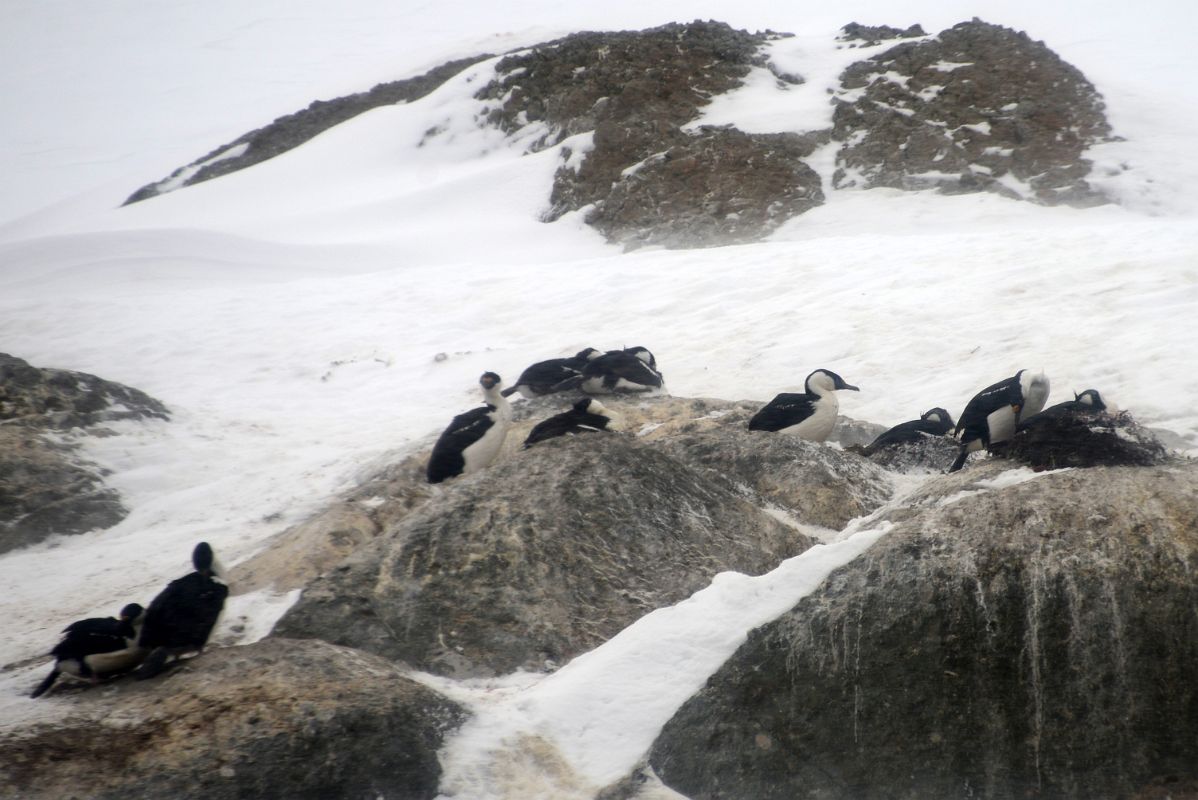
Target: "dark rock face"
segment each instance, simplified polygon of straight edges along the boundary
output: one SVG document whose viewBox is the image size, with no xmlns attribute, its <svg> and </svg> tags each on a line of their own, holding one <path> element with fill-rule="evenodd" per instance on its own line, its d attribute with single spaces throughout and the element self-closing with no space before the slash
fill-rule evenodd
<svg viewBox="0 0 1198 800">
<path fill-rule="evenodd" d="M 1106 201 L 1084 181 L 1091 165 L 1081 156 L 1084 148 L 1110 137 L 1101 97 L 1082 74 L 1046 47 L 1022 33 L 976 20 L 947 29 L 932 40 L 901 44 L 877 56 L 849 67 L 841 77 L 842 87 L 834 117 L 834 139 L 842 143 L 834 185 L 915 189 L 935 187 L 950 193 L 989 191 L 1046 204 L 1094 205 Z M 1026 185 L 1024 193 L 1012 187 Z"/>
<path fill-rule="evenodd" d="M 781 618 L 755 631 L 745 645 L 669 723 L 651 752 L 650 764 L 667 784 L 691 798 L 810 798 L 1043 797 L 1066 798 L 1161 796 L 1157 787 L 1198 785 L 1198 563 L 1198 467 L 1192 464 L 1146 468 L 1120 467 L 1050 473 L 1014 485 L 999 478 L 1006 467 L 996 463 L 935 479 L 888 517 L 896 526 L 862 557 L 833 574 L 823 587 Z"/>
<path fill-rule="evenodd" d="M 415 101 L 429 94 L 466 68 L 491 56 L 486 54 L 445 63 L 422 75 L 407 79 L 379 84 L 367 91 L 326 101 L 315 101 L 305 109 L 279 118 L 270 124 L 250 132 L 216 149 L 162 180 L 140 188 L 125 201 L 125 205 L 148 199 L 175 188 L 188 186 L 237 171 L 269 159 L 301 145 L 334 126 L 377 107 Z"/>
<path fill-rule="evenodd" d="M 33 367 L 23 360 L 0 352 L 0 423 L 19 424 L 46 430 L 63 430 L 125 419 L 168 418 L 168 411 L 163 404 L 140 391 L 84 373 L 55 369 Z"/>
<path fill-rule="evenodd" d="M 23 360 L 0 352 L 0 553 L 39 542 L 54 534 L 72 534 L 113 526 L 127 514 L 115 490 L 104 487 L 100 469 L 75 455 L 76 446 L 69 441 L 74 432 L 107 422 L 130 419 L 169 418 L 166 407 L 143 392 L 84 373 L 34 367 Z M 53 438 L 43 435 L 48 432 L 56 434 Z"/>
<path fill-rule="evenodd" d="M 69 716 L 60 722 L 0 735 L 0 795 L 35 800 L 86 797 L 90 800 L 161 799 L 191 797 L 230 800 L 253 797 L 282 797 L 317 800 L 332 797 L 371 800 L 382 796 L 404 800 L 435 797 L 441 770 L 436 755 L 447 732 L 461 724 L 466 715 L 457 705 L 404 676 L 401 670 L 379 658 L 318 642 L 275 639 L 248 646 L 213 650 L 161 679 L 143 682 L 120 680 L 101 690 L 79 690 L 71 697 L 60 687 L 53 700 L 71 705 Z"/>
<path fill-rule="evenodd" d="M 919 24 L 910 25 L 907 29 L 900 29 L 889 26 L 868 26 L 853 22 L 843 27 L 839 40 L 851 42 L 851 46 L 872 46 L 884 41 L 897 39 L 922 37 L 927 35 Z"/>
<path fill-rule="evenodd" d="M 104 486 L 101 470 L 76 458 L 70 446 L 51 442 L 31 428 L 0 427 L 0 553 L 34 544 L 52 535 L 78 533 L 114 526 L 128 514 L 117 492 Z"/>
<path fill-rule="evenodd" d="M 561 167 L 556 176 L 547 221 L 587 207 L 586 220 L 611 240 L 632 248 L 644 245 L 674 247 L 705 246 L 757 240 L 786 220 L 824 202 L 819 176 L 802 162 L 821 140 L 795 134 L 748 134 L 732 129 L 705 128 L 692 132 L 681 128 L 698 117 L 710 97 L 738 87 L 752 65 L 766 66 L 757 48 L 774 36 L 737 31 L 722 23 L 696 21 L 686 25 L 672 24 L 640 32 L 582 33 L 504 59 L 498 66 L 499 77 L 478 96 L 502 103 L 491 111 L 490 121 L 512 134 L 538 122 L 546 128 L 532 149 L 555 145 L 575 134 L 593 132 L 592 145 L 579 163 Z M 781 82 L 797 83 L 801 78 L 778 75 Z"/>
<path fill-rule="evenodd" d="M 477 475 L 453 481 L 436 500 L 410 515 L 376 541 L 313 583 L 275 628 L 275 635 L 319 638 L 368 650 L 435 673 L 466 677 L 510 672 L 518 668 L 542 669 L 596 647 L 650 610 L 678 602 L 709 583 L 715 573 L 730 569 L 758 575 L 810 546 L 811 541 L 718 484 L 655 449 L 620 435 L 597 434 L 549 440 Z"/>
<path fill-rule="evenodd" d="M 787 220 L 824 203 L 820 176 L 801 160 L 812 154 L 817 138 L 795 134 L 746 134 L 731 128 L 702 128 L 658 155 L 653 155 L 612 184 L 607 195 L 585 219 L 612 241 L 631 249 L 645 245 L 680 248 L 756 241 Z M 558 187 L 579 174 L 566 169 L 558 174 Z"/>
</svg>

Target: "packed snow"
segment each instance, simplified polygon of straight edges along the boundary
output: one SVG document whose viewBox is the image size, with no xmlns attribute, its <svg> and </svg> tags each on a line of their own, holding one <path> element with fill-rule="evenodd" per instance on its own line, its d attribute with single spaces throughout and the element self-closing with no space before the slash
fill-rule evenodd
<svg viewBox="0 0 1198 800">
<path fill-rule="evenodd" d="M 92 1 L 45 0 L 0 6 L 0 98 L 13 113 L 0 130 L 0 349 L 40 366 L 85 371 L 147 391 L 171 407 L 172 421 L 111 424 L 112 437 L 75 436 L 132 512 L 119 526 L 0 555 L 0 728 L 58 716 L 61 704 L 27 699 L 64 624 L 149 600 L 166 581 L 186 571 L 192 545 L 205 538 L 231 566 L 376 468 L 429 442 L 452 415 L 477 404 L 477 375 L 491 369 L 511 379 L 532 361 L 635 343 L 652 348 L 672 395 L 764 400 L 797 387 L 814 367 L 830 367 L 863 390 L 841 398 L 841 413 L 889 426 L 941 405 L 956 416 L 975 391 L 1024 367 L 1047 372 L 1057 402 L 1091 386 L 1146 425 L 1172 432 L 1183 449 L 1197 453 L 1198 169 L 1198 87 L 1188 63 L 1193 4 L 1161 0 L 1129 6 L 1013 0 L 985 18 L 1040 38 L 1097 84 L 1119 140 L 1092 149 L 1093 182 L 1120 202 L 1088 210 L 1044 208 L 991 196 L 830 189 L 833 149 L 814 155 L 829 201 L 758 244 L 705 250 L 619 252 L 572 214 L 553 224 L 540 223 L 559 151 L 524 156 L 520 142 L 474 126 L 474 92 L 495 64 L 480 62 L 421 101 L 368 112 L 267 163 L 123 209 L 128 194 L 248 131 L 311 103 L 417 74 L 452 58 L 510 50 L 584 29 L 640 28 L 698 18 L 796 33 L 771 45 L 772 60 L 807 83 L 783 88 L 761 71 L 707 109 L 703 122 L 762 132 L 817 127 L 840 69 L 873 51 L 836 49 L 835 32 L 848 21 L 940 30 L 978 13 L 966 2 L 852 0 L 813 9 L 756 0 L 601 4 L 439 2 L 405 6 L 384 0 Z M 756 626 L 776 616 L 885 532 L 861 522 L 763 577 L 724 574 L 689 601 L 657 612 L 552 675 L 517 675 L 479 686 L 422 677 L 479 712 L 444 752 L 446 798 L 586 797 L 633 767 L 676 708 Z M 235 595 L 217 637 L 247 643 L 265 635 L 295 594 Z"/>
</svg>

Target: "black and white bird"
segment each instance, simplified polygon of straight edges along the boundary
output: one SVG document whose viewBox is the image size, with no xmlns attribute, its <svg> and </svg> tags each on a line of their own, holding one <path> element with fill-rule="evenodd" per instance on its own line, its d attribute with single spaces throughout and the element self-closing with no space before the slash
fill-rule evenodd
<svg viewBox="0 0 1198 800">
<path fill-rule="evenodd" d="M 1075 399 L 1053 405 L 1035 414 L 1022 416 L 1016 429 L 1023 429 L 1046 419 L 1077 415 L 1097 414 L 1106 411 L 1107 407 L 1099 392 L 1095 389 L 1087 389 L 1080 393 L 1075 393 Z"/>
<path fill-rule="evenodd" d="M 63 638 L 50 653 L 56 660 L 52 670 L 31 695 L 35 699 L 48 691 L 60 675 L 64 673 L 96 682 L 105 677 L 132 669 L 139 664 L 145 653 L 136 644 L 145 611 L 138 603 L 130 603 L 121 610 L 118 618 L 108 617 L 89 618 L 74 622 L 65 628 Z"/>
<path fill-rule="evenodd" d="M 882 449 L 912 442 L 916 442 L 927 436 L 946 436 L 954 427 L 954 422 L 949 412 L 942 408 L 933 408 L 923 413 L 919 419 L 905 422 L 893 427 L 881 434 L 859 452 L 865 455 L 870 455 Z"/>
<path fill-rule="evenodd" d="M 134 673 L 139 680 L 153 677 L 164 669 L 168 658 L 173 656 L 176 660 L 184 654 L 202 651 L 223 609 L 229 590 L 221 575 L 224 571 L 217 563 L 212 547 L 207 542 L 201 542 L 193 549 L 192 560 L 194 571 L 169 583 L 153 600 L 147 610 L 137 644 L 147 652 L 145 660 Z"/>
<path fill-rule="evenodd" d="M 569 358 L 552 359 L 535 363 L 524 370 L 513 386 L 502 390 L 502 396 L 507 397 L 517 392 L 529 399 L 546 394 L 562 391 L 563 384 L 567 384 L 571 379 L 580 377 L 583 369 L 588 362 L 603 355 L 597 349 L 588 347 Z"/>
<path fill-rule="evenodd" d="M 552 416 L 533 427 L 526 439 L 523 446 L 527 448 L 534 444 L 552 438 L 572 434 L 606 431 L 617 416 L 594 398 L 585 398 L 575 402 L 571 410 Z"/>
<path fill-rule="evenodd" d="M 503 395 L 501 378 L 497 373 L 485 372 L 479 382 L 483 390 L 485 405 L 455 416 L 435 444 L 427 468 L 428 483 L 440 483 L 451 477 L 476 472 L 490 465 L 499 453 L 511 423 L 511 407 Z"/>
<path fill-rule="evenodd" d="M 825 441 L 834 429 L 839 407 L 835 392 L 839 390 L 859 391 L 858 387 L 848 384 L 836 373 L 826 369 L 816 369 L 805 379 L 805 393 L 780 393 L 757 412 L 749 421 L 749 429 L 780 432 L 797 436 L 805 440 L 819 442 Z"/>
<path fill-rule="evenodd" d="M 961 468 L 970 453 L 982 449 L 991 449 L 993 445 L 1010 440 L 1020 420 L 1040 412 L 1044 408 L 1050 389 L 1049 379 L 1042 373 L 1031 373 L 1027 370 L 1019 370 L 1015 375 L 987 387 L 974 396 L 967 404 L 956 426 L 955 434 L 961 444 L 958 456 L 948 471 L 953 472 Z"/>
<path fill-rule="evenodd" d="M 564 388 L 577 388 L 588 394 L 603 394 L 649 392 L 663 388 L 664 382 L 663 376 L 657 369 L 656 359 L 647 348 L 638 346 L 609 351 L 588 361 L 583 368 L 581 375 L 563 384 Z"/>
</svg>

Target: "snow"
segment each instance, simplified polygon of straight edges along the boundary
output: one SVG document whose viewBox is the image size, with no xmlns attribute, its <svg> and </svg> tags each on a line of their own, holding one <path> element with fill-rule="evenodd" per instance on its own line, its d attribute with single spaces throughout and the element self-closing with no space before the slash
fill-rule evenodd
<svg viewBox="0 0 1198 800">
<path fill-rule="evenodd" d="M 806 82 L 782 85 L 765 69 L 706 109 L 702 124 L 735 124 L 758 133 L 830 124 L 829 90 L 845 65 L 878 49 L 837 47 L 835 32 L 847 21 L 940 29 L 975 16 L 966 2 L 853 0 L 827 8 L 785 8 L 759 0 L 571 5 L 525 0 L 497 6 L 459 0 L 405 7 L 382 0 L 94 1 L 41 0 L 0 6 L 0 99 L 16 113 L 0 129 L 0 349 L 39 365 L 81 370 L 145 390 L 172 408 L 171 422 L 112 423 L 112 437 L 76 437 L 132 511 L 121 525 L 1 555 L 0 728 L 63 713 L 55 698 L 26 699 L 61 628 L 70 621 L 146 600 L 185 570 L 192 545 L 203 538 L 232 566 L 380 466 L 428 442 L 454 414 L 477 403 L 477 375 L 491 369 L 510 379 L 535 360 L 634 343 L 651 347 L 674 395 L 765 400 L 826 365 L 863 390 L 841 398 L 843 414 L 889 426 L 940 405 L 956 415 L 976 390 L 1025 367 L 1049 373 L 1060 398 L 1091 386 L 1143 423 L 1175 431 L 1198 453 L 1198 349 L 1192 327 L 1198 304 L 1198 161 L 1192 153 L 1198 103 L 1186 56 L 1195 7 L 1173 0 L 1128 7 L 1014 0 L 986 18 L 1040 38 L 1097 84 L 1119 140 L 1093 148 L 1094 182 L 1121 204 L 1085 210 L 1044 208 L 992 196 L 831 189 L 832 147 L 821 148 L 809 161 L 823 176 L 828 203 L 782 226 L 767 243 L 689 252 L 646 250 L 622 255 L 572 213 L 552 225 L 539 222 L 565 146 L 576 169 L 588 135 L 531 156 L 524 149 L 543 129 L 530 125 L 514 141 L 475 127 L 476 92 L 496 62 L 482 61 L 422 100 L 366 113 L 277 158 L 241 172 L 122 209 L 128 194 L 284 113 L 481 52 L 498 53 L 584 29 L 638 28 L 698 18 L 798 34 L 769 45 L 774 65 Z M 486 686 L 439 684 L 477 710 L 477 720 L 447 747 L 447 797 L 582 797 L 631 768 L 670 714 L 755 626 L 774 617 L 880 534 L 860 523 L 764 577 L 725 575 L 690 600 L 647 616 L 608 644 L 549 675 L 512 675 Z M 217 636 L 247 643 L 265 634 L 295 595 L 235 593 Z M 478 787 L 503 769 L 508 793 Z"/>
</svg>

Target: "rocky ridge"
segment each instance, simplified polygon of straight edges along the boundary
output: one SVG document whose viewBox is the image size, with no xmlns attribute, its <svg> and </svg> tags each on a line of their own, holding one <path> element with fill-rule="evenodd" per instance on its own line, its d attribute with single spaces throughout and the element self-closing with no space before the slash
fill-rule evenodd
<svg viewBox="0 0 1198 800">
<path fill-rule="evenodd" d="M 833 121 L 796 118 L 787 130 L 760 134 L 702 124 L 702 110 L 713 97 L 736 90 L 753 69 L 770 70 L 780 93 L 802 84 L 804 79 L 770 62 L 768 46 L 790 34 L 742 31 L 716 21 L 677 22 L 642 31 L 584 32 L 510 53 L 496 62 L 494 78 L 476 93 L 478 125 L 498 128 L 532 152 L 559 146 L 562 162 L 548 191 L 545 222 L 576 211 L 610 241 L 625 246 L 701 247 L 757 241 L 824 201 L 825 179 L 838 188 L 886 187 L 954 193 L 986 191 L 1043 204 L 1093 205 L 1107 200 L 1085 180 L 1091 169 L 1084 150 L 1112 136 L 1099 93 L 1078 70 L 1026 34 L 974 19 L 929 37 L 917 24 L 904 29 L 850 23 L 841 32 L 842 47 L 866 49 L 900 42 L 847 68 L 835 88 Z M 137 191 L 129 203 L 245 167 L 298 145 L 329 127 L 377 105 L 417 100 L 484 56 L 449 63 L 416 78 L 382 84 L 365 93 L 318 103 L 225 145 L 164 180 Z M 836 148 L 836 173 L 822 178 L 807 162 L 819 147 Z M 425 138 L 441 135 L 434 125 Z"/>
</svg>

